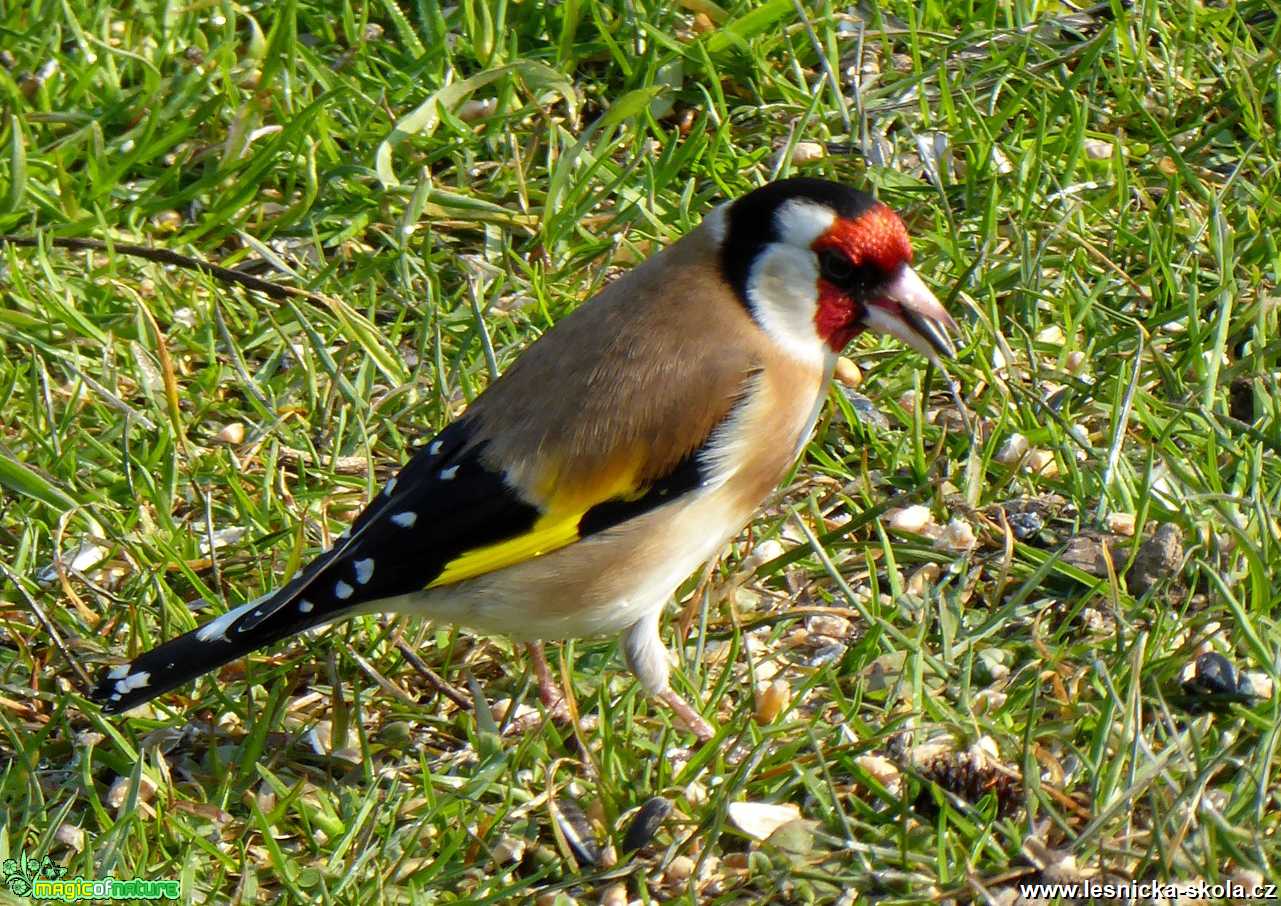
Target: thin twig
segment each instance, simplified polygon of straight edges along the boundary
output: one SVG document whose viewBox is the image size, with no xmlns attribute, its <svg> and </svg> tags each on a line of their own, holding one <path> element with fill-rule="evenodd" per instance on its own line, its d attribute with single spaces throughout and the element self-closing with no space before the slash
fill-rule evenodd
<svg viewBox="0 0 1281 906">
<path fill-rule="evenodd" d="M 269 297 L 278 300 L 298 298 L 329 307 L 331 303 L 322 295 L 298 288 L 274 283 L 233 269 L 216 265 L 166 249 L 119 242 L 73 237 L 30 237 L 0 234 L 0 241 L 22 247 L 38 247 L 44 242 L 57 248 L 110 252 L 139 258 L 206 274 L 222 281 L 260 292 Z"/>
<path fill-rule="evenodd" d="M 82 691 L 86 694 L 94 685 L 92 679 L 77 659 L 67 647 L 53 624 L 38 603 L 27 591 L 7 565 L 0 563 L 0 568 L 23 598 L 57 648 L 76 674 L 82 685 Z"/>
<path fill-rule="evenodd" d="M 416 705 L 417 701 L 410 695 L 376 669 L 369 661 L 353 650 L 348 653 L 359 667 L 384 691 L 401 702 L 408 705 Z"/>
<path fill-rule="evenodd" d="M 405 640 L 398 635 L 395 641 L 396 647 L 409 664 L 422 675 L 435 690 L 455 703 L 460 709 L 469 711 L 473 709 L 473 703 L 459 690 L 430 668 Z"/>
</svg>

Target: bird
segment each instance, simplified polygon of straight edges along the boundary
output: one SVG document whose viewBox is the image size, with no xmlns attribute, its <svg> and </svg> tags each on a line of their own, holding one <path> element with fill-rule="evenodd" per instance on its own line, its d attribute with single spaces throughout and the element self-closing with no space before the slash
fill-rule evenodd
<svg viewBox="0 0 1281 906">
<path fill-rule="evenodd" d="M 908 230 L 893 209 L 864 191 L 824 178 L 796 177 L 771 182 L 711 209 L 696 228 L 614 281 L 543 333 L 453 421 L 414 452 L 331 546 L 280 587 L 104 672 L 90 694 L 107 714 L 127 711 L 237 658 L 323 624 L 362 613 L 403 613 L 528 642 L 545 703 L 552 683 L 540 647 L 544 640 L 620 635 L 623 659 L 646 693 L 667 705 L 700 741 L 714 738 L 711 724 L 671 687 L 669 655 L 660 635 L 660 616 L 682 582 L 720 554 L 799 459 L 819 418 L 838 357 L 853 338 L 867 330 L 896 337 L 937 366 L 955 354 L 956 323 L 915 270 Z"/>
</svg>

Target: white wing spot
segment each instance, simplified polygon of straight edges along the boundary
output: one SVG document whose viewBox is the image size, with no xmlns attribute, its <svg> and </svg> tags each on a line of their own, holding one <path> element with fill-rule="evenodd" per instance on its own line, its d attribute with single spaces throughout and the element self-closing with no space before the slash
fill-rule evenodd
<svg viewBox="0 0 1281 906">
<path fill-rule="evenodd" d="M 445 481 L 452 480 L 458 472 L 459 466 L 453 466 L 449 468 L 441 470 L 439 474 L 440 479 Z"/>
<path fill-rule="evenodd" d="M 439 453 L 443 445 L 442 441 L 437 440 L 430 445 L 428 451 L 429 455 L 434 456 Z"/>
<path fill-rule="evenodd" d="M 129 671 L 129 664 L 122 664 L 112 668 L 108 674 L 108 678 L 115 680 L 121 679 L 128 675 Z"/>
<path fill-rule="evenodd" d="M 359 584 L 367 584 L 373 573 L 375 564 L 373 558 L 368 558 L 354 562 L 355 575 L 356 579 Z"/>
<path fill-rule="evenodd" d="M 354 591 L 353 587 L 344 581 L 339 580 L 334 587 L 334 595 L 339 599 L 346 599 L 350 597 Z"/>
<path fill-rule="evenodd" d="M 384 493 L 389 496 L 393 493 L 397 483 L 397 478 L 394 477 L 389 479 L 385 486 Z"/>
<path fill-rule="evenodd" d="M 413 527 L 417 519 L 417 514 L 412 511 L 406 511 L 391 517 L 391 522 L 397 525 L 405 528 L 409 528 Z"/>
<path fill-rule="evenodd" d="M 304 599 L 298 603 L 298 610 L 302 613 L 308 613 L 312 611 L 314 607 L 313 603 L 308 600 Z"/>
</svg>

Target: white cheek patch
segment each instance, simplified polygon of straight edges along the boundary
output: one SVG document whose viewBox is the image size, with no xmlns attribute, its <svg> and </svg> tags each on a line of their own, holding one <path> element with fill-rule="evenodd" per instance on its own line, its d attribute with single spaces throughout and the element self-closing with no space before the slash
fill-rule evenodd
<svg viewBox="0 0 1281 906">
<path fill-rule="evenodd" d="M 836 221 L 836 215 L 830 208 L 799 197 L 782 204 L 774 213 L 774 232 L 777 239 L 760 250 L 748 276 L 747 295 L 757 321 L 785 353 L 800 361 L 813 364 L 826 363 L 829 351 L 815 324 L 819 294 L 818 290 L 819 272 L 817 257 L 811 248 L 813 243 L 828 232 Z"/>
<path fill-rule="evenodd" d="M 825 361 L 826 344 L 818 333 L 815 321 L 819 296 L 818 287 L 819 272 L 816 257 L 812 251 L 779 241 L 767 246 L 759 253 L 747 280 L 747 295 L 757 322 L 785 353 L 802 362 L 815 363 Z"/>
</svg>

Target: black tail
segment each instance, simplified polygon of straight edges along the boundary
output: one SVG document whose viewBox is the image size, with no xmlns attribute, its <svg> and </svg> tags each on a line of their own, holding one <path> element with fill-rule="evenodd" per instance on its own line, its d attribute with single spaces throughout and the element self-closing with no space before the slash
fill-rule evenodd
<svg viewBox="0 0 1281 906">
<path fill-rule="evenodd" d="M 90 695 L 108 715 L 127 711 L 246 654 L 342 616 L 354 608 L 335 608 L 328 602 L 313 602 L 302 594 L 301 583 L 295 581 L 273 593 L 241 606 L 184 634 L 140 655 L 127 665 L 119 665 L 104 672 Z"/>
</svg>

